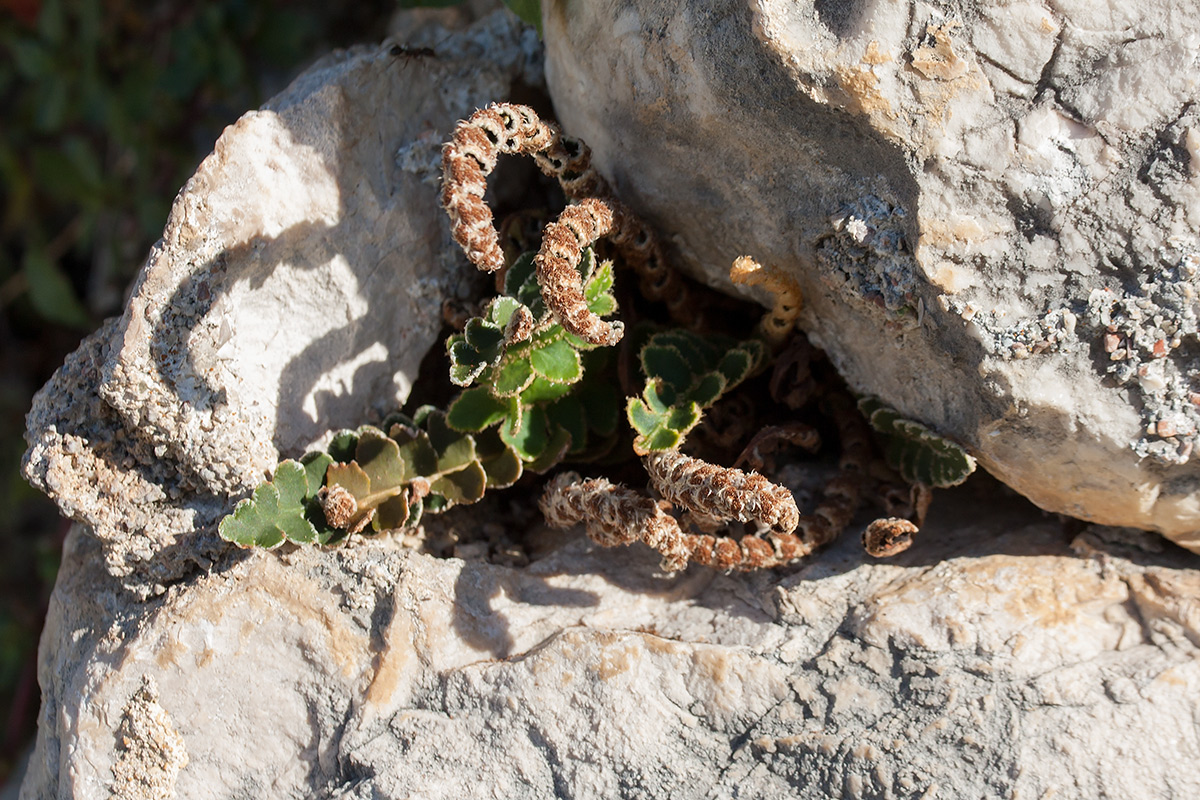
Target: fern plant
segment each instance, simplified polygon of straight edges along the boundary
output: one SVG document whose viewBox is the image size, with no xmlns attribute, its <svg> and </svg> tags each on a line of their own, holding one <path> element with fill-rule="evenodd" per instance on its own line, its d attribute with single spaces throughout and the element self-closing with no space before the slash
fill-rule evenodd
<svg viewBox="0 0 1200 800">
<path fill-rule="evenodd" d="M 697 425 L 703 412 L 744 380 L 764 367 L 768 359 L 768 348 L 762 340 L 752 339 L 740 342 L 728 337 L 702 334 L 680 329 L 652 334 L 640 350 L 639 359 L 646 382 L 641 397 L 629 399 L 625 408 L 629 422 L 637 434 L 633 446 L 638 455 L 677 448 L 689 431 Z"/>
<path fill-rule="evenodd" d="M 858 406 L 860 411 L 884 441 L 886 462 L 907 482 L 937 488 L 947 488 L 961 484 L 976 468 L 976 460 L 959 445 L 937 434 L 922 423 L 902 417 L 897 411 L 872 395 L 859 399 Z"/>
<path fill-rule="evenodd" d="M 447 425 L 460 432 L 479 434 L 494 429 L 501 443 L 517 455 L 523 468 L 542 473 L 566 457 L 604 450 L 615 441 L 621 398 L 608 375 L 611 351 L 589 343 L 565 330 L 544 305 L 536 279 L 532 252 L 517 258 L 505 276 L 504 293 L 491 301 L 482 316 L 469 320 L 462 333 L 451 336 L 447 343 L 451 363 L 450 376 L 453 383 L 468 387 L 451 403 L 446 416 Z M 611 261 L 598 262 L 592 250 L 587 248 L 578 266 L 589 310 L 601 317 L 616 311 L 613 293 L 613 269 Z"/>
<path fill-rule="evenodd" d="M 416 527 L 423 515 L 478 501 L 488 489 L 511 487 L 527 471 L 542 473 L 565 461 L 588 461 L 622 454 L 614 446 L 623 440 L 641 460 L 662 500 L 597 479 L 565 473 L 552 481 L 541 503 L 552 525 L 586 521 L 592 538 L 607 546 L 641 539 L 662 552 L 672 571 L 691 561 L 730 570 L 787 564 L 833 539 L 851 522 L 869 481 L 872 447 L 866 426 L 841 386 L 824 387 L 833 399 L 825 410 L 837 428 L 842 450 L 837 473 L 825 483 L 813 514 L 801 514 L 789 490 L 752 471 L 721 467 L 678 451 L 710 406 L 767 366 L 795 327 L 803 297 L 794 282 L 744 256 L 733 263 L 732 280 L 769 289 L 776 302 L 748 340 L 688 330 L 636 327 L 626 341 L 623 322 L 602 320 L 616 312 L 612 262 L 598 260 L 590 244 L 606 236 L 618 258 L 637 275 L 645 299 L 663 303 L 673 319 L 684 321 L 691 304 L 651 233 L 619 200 L 590 164 L 590 151 L 524 106 L 497 103 L 460 122 L 443 152 L 443 201 L 456 240 L 476 267 L 493 273 L 509 261 L 485 201 L 487 175 L 501 154 L 532 155 L 543 172 L 558 178 L 571 203 L 543 231 L 540 252 L 523 254 L 506 267 L 501 293 L 446 340 L 450 382 L 462 389 L 444 411 L 430 406 L 334 436 L 327 451 L 287 462 L 219 525 L 222 537 L 244 546 L 274 547 L 284 542 L 330 544 L 356 533 Z M 959 447 L 871 397 L 858 405 L 885 442 L 888 460 L 913 487 L 912 511 L 923 520 L 931 487 L 955 486 L 974 470 L 975 460 Z M 891 517 L 870 529 L 873 554 L 891 554 L 910 544 L 915 524 Z M 637 361 L 645 381 L 638 396 L 625 398 L 619 393 L 614 345 L 620 342 Z M 795 390 L 776 387 L 787 380 L 809 382 L 806 357 L 776 365 L 770 393 L 794 409 Z M 769 534 L 720 535 L 729 522 L 766 524 Z M 634 436 L 620 428 L 622 406 Z M 761 433 L 749 445 L 750 454 L 762 446 Z M 663 508 L 673 503 L 681 508 L 678 518 Z"/>
<path fill-rule="evenodd" d="M 276 547 L 284 542 L 329 544 L 339 532 L 327 525 L 316 497 L 325 479 L 325 470 L 333 461 L 327 454 L 311 454 L 300 460 L 286 460 L 277 467 L 272 480 L 256 487 L 251 498 L 240 501 L 234 512 L 219 522 L 219 533 L 225 539 L 244 547 Z"/>
<path fill-rule="evenodd" d="M 261 485 L 218 525 L 220 536 L 241 546 L 274 547 L 286 542 L 332 544 L 353 532 L 413 528 L 424 514 L 478 501 L 486 490 L 511 487 L 525 471 L 544 472 L 569 456 L 579 459 L 605 454 L 617 440 L 621 396 L 609 378 L 612 366 L 609 348 L 598 348 L 564 330 L 544 306 L 537 286 L 532 253 L 515 260 L 506 276 L 505 291 L 447 341 L 451 382 L 465 388 L 444 412 L 432 406 L 419 407 L 411 418 L 395 413 L 379 427 L 369 425 L 335 433 L 326 453 L 309 453 L 300 460 L 281 463 L 271 481 Z M 589 248 L 579 266 L 590 311 L 605 316 L 616 311 L 611 262 L 598 262 Z"/>
</svg>

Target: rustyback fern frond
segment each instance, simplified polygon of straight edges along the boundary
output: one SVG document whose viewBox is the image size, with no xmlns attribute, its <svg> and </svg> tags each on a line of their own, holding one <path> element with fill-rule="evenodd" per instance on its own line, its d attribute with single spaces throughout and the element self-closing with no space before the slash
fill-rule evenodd
<svg viewBox="0 0 1200 800">
<path fill-rule="evenodd" d="M 449 405 L 446 424 L 458 431 L 476 433 L 495 428 L 500 442 L 516 454 L 524 468 L 541 473 L 569 454 L 581 455 L 587 448 L 590 435 L 606 440 L 614 435 L 616 412 L 620 399 L 610 381 L 603 379 L 610 361 L 596 346 L 566 329 L 541 298 L 532 254 L 525 254 L 510 267 L 505 277 L 505 294 L 495 299 L 481 319 L 469 321 L 464 333 L 450 338 L 451 381 L 469 387 Z M 611 261 L 598 262 L 590 248 L 583 249 L 578 264 L 572 266 L 579 283 L 581 300 L 591 314 L 598 317 L 616 312 Z M 521 313 L 529 319 L 521 338 L 499 335 Z M 474 339 L 468 338 L 471 331 L 487 330 L 487 335 L 474 334 Z"/>
<path fill-rule="evenodd" d="M 717 466 L 672 450 L 650 453 L 643 459 L 652 485 L 659 494 L 672 503 L 711 518 L 755 523 L 785 533 L 793 532 L 799 523 L 800 515 L 793 496 L 787 488 L 771 482 L 758 473 Z"/>
<path fill-rule="evenodd" d="M 903 417 L 876 397 L 868 396 L 859 400 L 858 408 L 874 429 L 883 435 L 886 445 L 885 455 L 889 465 L 910 483 L 918 483 L 937 488 L 947 488 L 961 484 L 976 468 L 976 460 L 960 446 L 936 433 L 923 424 Z"/>
<path fill-rule="evenodd" d="M 674 518 L 664 512 L 653 499 L 602 478 L 582 480 L 577 473 L 565 472 L 555 477 L 548 485 L 538 504 L 548 524 L 555 527 L 568 527 L 581 522 L 585 523 L 588 536 L 601 545 L 608 547 L 642 541 L 662 554 L 664 570 L 675 571 L 685 567 L 690 556 L 685 535 Z"/>
<path fill-rule="evenodd" d="M 629 399 L 626 407 L 628 421 L 637 433 L 633 448 L 638 455 L 679 447 L 687 433 L 700 421 L 702 412 L 743 381 L 761 369 L 767 363 L 768 351 L 762 341 L 755 339 L 738 342 L 728 337 L 705 335 L 683 330 L 671 330 L 651 335 L 640 350 L 639 358 L 646 381 L 641 397 Z"/>
<path fill-rule="evenodd" d="M 735 260 L 729 274 L 731 280 L 735 283 L 750 286 L 763 286 L 775 297 L 773 307 L 760 322 L 759 331 L 774 350 L 780 348 L 794 329 L 802 307 L 802 292 L 794 279 L 774 269 L 765 268 L 749 256 L 742 256 Z"/>
<path fill-rule="evenodd" d="M 257 486 L 251 497 L 240 501 L 232 514 L 221 520 L 218 529 L 222 537 L 241 546 L 271 548 L 288 541 L 299 543 L 326 543 L 337 533 L 324 525 L 316 508 L 316 496 L 324 480 L 325 470 L 333 460 L 325 454 L 316 454 L 302 462 L 289 459 L 279 464 L 271 481 Z"/>
<path fill-rule="evenodd" d="M 565 472 L 549 482 L 540 504 L 550 525 L 584 523 L 591 538 L 606 547 L 640 540 L 663 554 L 663 568 L 674 572 L 693 562 L 721 569 L 759 569 L 791 563 L 833 539 L 852 521 L 871 471 L 873 441 L 847 392 L 816 381 L 808 369 L 814 354 L 799 336 L 785 349 L 803 300 L 796 282 L 743 256 L 729 273 L 734 282 L 766 287 L 776 299 L 753 337 L 743 341 L 713 333 L 634 326 L 618 357 L 624 323 L 615 319 L 614 264 L 598 258 L 592 246 L 603 237 L 619 263 L 634 269 L 644 298 L 664 303 L 675 321 L 696 319 L 686 288 L 666 262 L 654 234 L 619 200 L 591 162 L 590 150 L 523 105 L 495 104 L 460 122 L 443 151 L 443 205 L 450 217 L 453 236 L 474 266 L 495 274 L 499 294 L 482 308 L 466 302 L 443 313 L 457 330 L 446 341 L 450 382 L 461 390 L 444 411 L 431 406 L 333 436 L 327 451 L 284 463 L 219 525 L 220 535 L 242 546 L 276 547 L 284 542 L 330 544 L 356 533 L 416 528 L 423 515 L 478 501 L 488 489 L 511 487 L 528 471 L 543 473 L 565 461 L 582 462 L 619 457 L 615 444 L 629 441 L 620 411 L 634 430 L 633 451 L 643 459 L 655 497 L 600 479 Z M 784 443 L 814 451 L 821 443 L 815 428 L 795 420 L 758 431 L 733 467 L 722 467 L 682 453 L 678 449 L 705 411 L 764 369 L 775 353 L 781 353 L 770 384 L 770 395 L 794 410 L 819 398 L 822 413 L 835 424 L 841 450 L 836 474 L 825 482 L 811 514 L 801 514 L 790 489 L 740 465 L 770 470 L 774 454 Z M 888 442 L 888 457 L 915 488 L 911 505 L 919 521 L 928 505 L 928 486 L 954 485 L 974 469 L 974 461 L 962 449 L 868 397 L 859 405 Z M 485 199 L 487 178 L 502 154 L 528 155 L 563 187 L 570 205 L 537 236 L 527 223 L 548 216 L 546 211 L 519 212 L 506 220 L 500 237 Z M 870 526 L 863 542 L 874 556 L 897 553 L 910 543 L 917 526 L 894 515 Z M 629 378 L 624 359 L 635 358 L 644 379 L 637 396 L 626 398 L 618 387 Z M 515 256 L 524 243 L 539 250 Z"/>
<path fill-rule="evenodd" d="M 651 301 L 664 303 L 674 320 L 686 319 L 690 315 L 688 290 L 676 271 L 669 266 L 652 231 L 614 195 L 608 183 L 591 164 L 591 151 L 582 141 L 563 135 L 556 124 L 542 121 L 531 107 L 503 102 L 481 109 L 458 124 L 443 151 L 443 180 L 442 203 L 451 220 L 452 234 L 474 266 L 492 273 L 504 267 L 503 251 L 490 208 L 485 204 L 486 181 L 501 154 L 530 154 L 541 171 L 558 180 L 568 198 L 579 203 L 567 208 L 556 224 L 548 226 L 542 249 L 547 265 L 541 284 L 550 308 L 563 315 L 566 328 L 596 343 L 613 343 L 621 336 L 618 327 L 603 325 L 585 315 L 576 320 L 568 314 L 581 311 L 579 304 L 570 302 L 569 287 L 561 302 L 548 296 L 562 293 L 565 285 L 555 281 L 571 278 L 569 270 L 559 268 L 578 249 L 605 235 L 612 241 L 624 263 L 637 274 L 642 294 Z"/>
</svg>

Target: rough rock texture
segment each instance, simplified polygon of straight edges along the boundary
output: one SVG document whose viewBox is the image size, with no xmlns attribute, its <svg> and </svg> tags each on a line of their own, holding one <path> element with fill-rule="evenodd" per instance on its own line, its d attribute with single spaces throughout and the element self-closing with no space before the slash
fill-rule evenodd
<svg viewBox="0 0 1200 800">
<path fill-rule="evenodd" d="M 388 43 L 331 56 L 304 73 L 284 93 L 229 127 L 175 201 L 163 238 L 148 258 L 124 315 L 88 338 L 36 398 L 29 422 L 25 475 L 102 541 L 110 568 L 146 590 L 206 564 L 223 546 L 211 530 L 235 499 L 260 482 L 282 457 L 296 456 L 332 428 L 353 426 L 393 410 L 405 399 L 421 359 L 440 332 L 442 300 L 468 288 L 437 198 L 440 145 L 457 120 L 497 97 L 506 97 L 515 81 L 539 82 L 540 52 L 534 35 L 501 11 L 454 37 L 442 31 L 436 57 L 397 55 Z"/>
<path fill-rule="evenodd" d="M 851 537 L 791 572 L 726 576 L 698 567 L 671 578 L 656 573 L 657 556 L 641 546 L 603 551 L 578 535 L 562 534 L 565 544 L 523 570 L 418 555 L 381 540 L 330 551 L 254 552 L 173 587 L 149 604 L 135 602 L 103 568 L 94 539 L 72 534 L 42 643 L 43 724 L 22 797 L 106 798 L 124 751 L 117 728 L 152 679 L 163 719 L 181 736 L 188 760 L 175 779 L 177 798 L 294 797 L 368 798 L 731 797 L 936 797 L 1179 798 L 1200 796 L 1200 733 L 1193 712 L 1200 685 L 1200 572 L 1196 557 L 1170 545 L 1152 554 L 1084 532 L 1070 546 L 1061 526 L 1019 501 L 966 488 L 945 502 L 914 548 L 892 563 L 872 562 Z"/>
<path fill-rule="evenodd" d="M 1200 685 L 1200 560 L 1152 535 L 1096 528 L 1075 535 L 987 482 L 973 482 L 942 499 L 916 545 L 891 564 L 868 560 L 852 535 L 800 567 L 728 577 L 700 567 L 666 578 L 644 547 L 602 551 L 577 534 L 544 532 L 527 568 L 425 557 L 384 536 L 329 550 L 234 551 L 220 544 L 211 527 L 280 455 L 296 455 L 324 431 L 387 410 L 403 397 L 460 274 L 436 203 L 438 147 L 456 118 L 536 77 L 536 40 L 501 14 L 462 32 L 344 54 L 308 71 L 280 98 L 234 125 L 180 196 L 163 242 L 151 257 L 126 312 L 87 340 L 40 394 L 32 414 L 27 474 L 81 524 L 69 536 L 40 651 L 41 719 L 21 798 L 466 797 L 896 797 L 1200 797 L 1200 733 L 1193 708 Z M 876 268 L 925 292 L 901 243 L 914 240 L 915 205 L 874 240 L 862 217 L 846 216 L 838 231 L 893 246 L 891 261 L 830 243 L 828 255 L 862 289 Z M 910 344 L 934 333 L 903 329 L 898 305 L 892 334 Z M 466 534 L 482 525 L 477 507 L 455 510 Z M 933 39 L 926 67 L 955 66 Z M 872 190 L 890 198 L 900 167 Z M 832 287 L 813 301 L 818 310 L 845 290 Z"/>
<path fill-rule="evenodd" d="M 118 800 L 167 800 L 175 796 L 175 784 L 180 770 L 187 766 L 188 760 L 183 739 L 175 729 L 173 722 L 158 702 L 158 691 L 153 679 L 148 676 L 143 679 L 143 685 L 127 703 L 119 732 L 118 759 L 112 769 L 113 779 L 111 787 L 114 797 Z"/>
<path fill-rule="evenodd" d="M 968 446 L 988 470 L 1043 507 L 1110 524 L 1157 529 L 1187 547 L 1200 550 L 1200 458 L 1193 457 L 1200 417 L 1200 339 L 1197 327 L 1200 245 L 1200 5 L 1096 1 L 742 0 L 600 0 L 584 3 L 545 0 L 547 79 L 563 128 L 587 141 L 620 195 L 668 236 L 682 262 L 695 274 L 730 288 L 725 276 L 734 257 L 744 253 L 795 273 L 807 296 L 806 327 L 851 382 Z"/>
</svg>

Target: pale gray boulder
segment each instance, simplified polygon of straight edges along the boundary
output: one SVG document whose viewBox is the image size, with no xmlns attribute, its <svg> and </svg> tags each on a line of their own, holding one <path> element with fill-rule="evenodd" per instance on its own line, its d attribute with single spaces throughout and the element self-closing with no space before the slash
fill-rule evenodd
<svg viewBox="0 0 1200 800">
<path fill-rule="evenodd" d="M 1068 1 L 982 3 L 873 0 L 702 0 L 602 0 L 584 3 L 543 2 L 548 84 L 563 128 L 587 141 L 620 196 L 655 224 L 689 272 L 730 291 L 726 274 L 734 257 L 746 253 L 795 275 L 806 295 L 804 326 L 856 390 L 872 393 L 969 448 L 989 471 L 1044 508 L 1100 522 L 1154 529 L 1192 549 L 1200 549 L 1200 459 L 1193 458 L 1200 412 L 1200 336 L 1197 331 L 1200 236 L 1200 5 Z"/>
<path fill-rule="evenodd" d="M 145 793 L 122 797 L 540 798 L 1119 797 L 1136 800 L 1200 795 L 1200 736 L 1193 713 L 1200 682 L 1200 622 L 1193 607 L 1200 583 L 1195 557 L 1174 547 L 1154 555 L 1084 532 L 1068 547 L 1061 527 L 1020 502 L 969 490 L 950 496 L 915 548 L 892 563 L 873 562 L 849 536 L 805 565 L 781 572 L 727 576 L 698 566 L 673 577 L 657 573 L 658 557 L 643 546 L 602 550 L 577 534 L 554 532 L 564 544 L 522 569 L 415 554 L 386 539 L 331 550 L 287 549 L 227 560 L 148 603 L 136 602 L 103 567 L 95 539 L 73 532 L 43 638 L 39 675 L 44 695 L 39 741 L 24 786 L 23 798 L 106 798 L 115 786 L 130 787 L 129 762 L 148 764 Z M 466 534 L 479 525 L 467 509 L 457 517 Z"/>
<path fill-rule="evenodd" d="M 445 215 L 438 205 L 440 146 L 457 120 L 508 92 L 513 83 L 541 81 L 537 35 L 499 11 L 463 33 L 440 32 L 437 55 L 408 56 L 389 43 L 332 55 L 302 74 L 284 93 L 230 125 L 176 199 L 164 235 L 146 261 L 124 314 L 88 338 L 36 398 L 28 423 L 25 475 L 103 542 L 109 567 L 145 592 L 205 564 L 225 547 L 213 530 L 235 501 L 264 479 L 281 458 L 298 456 L 331 430 L 377 419 L 401 405 L 442 325 L 442 301 L 470 291 L 472 274 L 454 248 Z"/>
</svg>

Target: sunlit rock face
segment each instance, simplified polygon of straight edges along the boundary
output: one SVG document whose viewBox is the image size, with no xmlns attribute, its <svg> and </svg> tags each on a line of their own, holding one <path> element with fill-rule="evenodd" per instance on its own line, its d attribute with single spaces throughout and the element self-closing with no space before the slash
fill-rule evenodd
<svg viewBox="0 0 1200 800">
<path fill-rule="evenodd" d="M 607 549 L 561 531 L 562 545 L 523 568 L 418 555 L 382 538 L 333 549 L 258 550 L 173 586 L 153 603 L 139 603 L 104 570 L 96 540 L 77 530 L 70 536 L 42 640 L 39 673 L 44 698 L 38 738 L 21 797 L 108 798 L 141 775 L 148 790 L 119 797 L 230 798 L 501 797 L 534 800 L 555 797 L 747 797 L 812 800 L 834 797 L 1121 797 L 1136 800 L 1197 796 L 1195 699 L 1200 683 L 1197 557 L 1144 533 L 1163 552 L 1149 553 L 1084 532 L 1068 548 L 1059 525 L 1025 504 L 974 493 L 970 486 L 946 493 L 920 544 L 891 563 L 874 561 L 848 536 L 792 570 L 725 575 L 700 566 L 670 577 L 657 572 L 658 556 L 643 546 Z"/>
<path fill-rule="evenodd" d="M 474 289 L 438 202 L 441 144 L 457 122 L 480 106 L 507 97 L 514 83 L 540 83 L 541 50 L 536 35 L 501 10 L 460 34 L 440 33 L 437 57 L 398 55 L 390 43 L 331 54 L 300 76 L 282 93 L 228 127 L 176 199 L 165 232 L 141 271 L 124 314 L 88 338 L 36 397 L 28 422 L 25 476 L 104 543 L 105 562 L 141 594 L 207 564 L 228 546 L 215 534 L 216 522 L 284 458 L 298 456 L 328 432 L 380 417 L 403 404 L 422 360 L 441 332 L 443 300 Z"/>
<path fill-rule="evenodd" d="M 666 234 L 680 263 L 694 275 L 724 287 L 730 262 L 743 252 L 794 274 L 806 292 L 805 326 L 856 389 L 875 394 L 968 447 L 986 468 L 1044 508 L 1102 522 L 1157 530 L 1189 548 L 1200 549 L 1200 463 L 1193 456 L 1200 417 L 1200 339 L 1196 329 L 1200 234 L 1200 5 L 1065 1 L 987 3 L 874 0 L 666 2 L 647 0 L 570 3 L 544 2 L 548 81 L 563 128 L 587 140 L 620 194 Z"/>
</svg>

